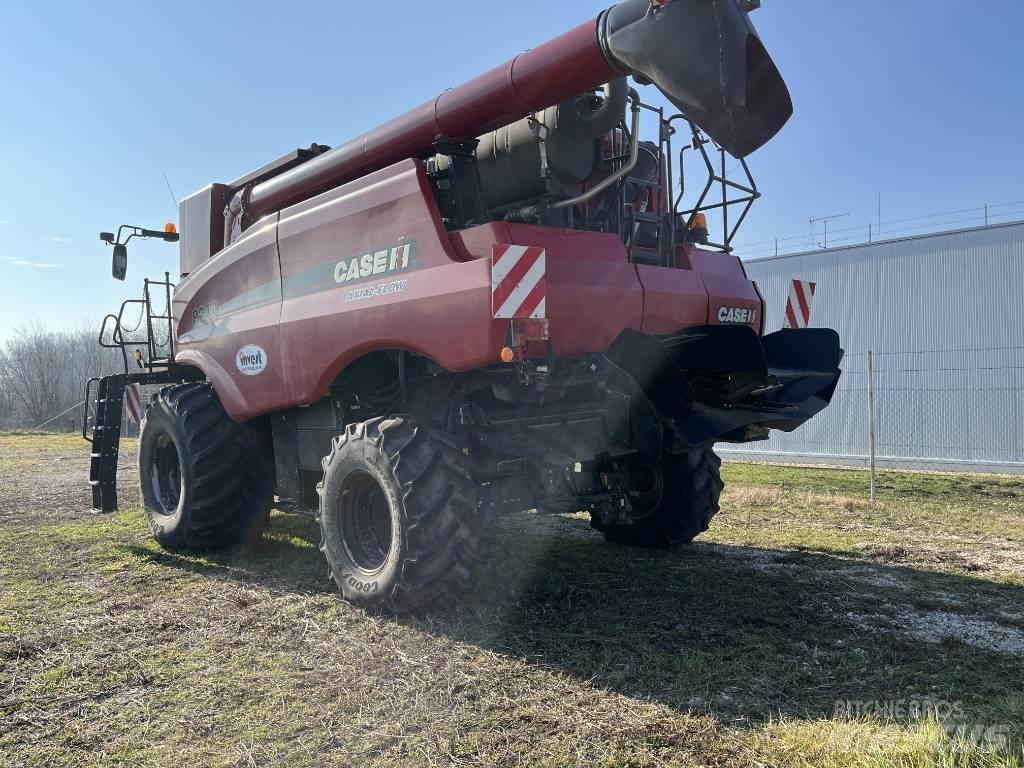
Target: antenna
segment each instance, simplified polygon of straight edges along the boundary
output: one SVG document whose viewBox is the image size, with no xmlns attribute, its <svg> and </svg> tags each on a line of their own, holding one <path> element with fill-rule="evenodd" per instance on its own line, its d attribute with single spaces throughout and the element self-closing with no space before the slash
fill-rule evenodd
<svg viewBox="0 0 1024 768">
<path fill-rule="evenodd" d="M 163 175 L 164 180 L 175 206 L 176 212 L 180 213 L 178 202 L 175 196 L 168 179 L 166 172 L 164 172 Z"/>
<path fill-rule="evenodd" d="M 822 222 L 824 223 L 824 244 L 823 246 L 826 250 L 828 246 L 828 241 L 827 239 L 829 222 L 836 219 L 845 217 L 851 215 L 848 213 L 820 217 L 811 219 L 810 223 L 812 226 L 817 223 Z"/>
</svg>

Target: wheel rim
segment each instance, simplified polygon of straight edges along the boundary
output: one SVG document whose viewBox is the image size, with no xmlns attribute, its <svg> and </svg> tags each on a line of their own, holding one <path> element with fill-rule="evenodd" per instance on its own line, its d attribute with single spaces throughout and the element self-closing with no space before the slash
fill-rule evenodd
<svg viewBox="0 0 1024 768">
<path fill-rule="evenodd" d="M 166 516 L 175 514 L 181 497 L 181 472 L 179 455 L 175 445 L 168 435 L 162 434 L 158 438 L 152 455 L 150 473 L 153 490 L 158 512 Z"/>
<path fill-rule="evenodd" d="M 391 550 L 393 533 L 391 511 L 385 491 L 377 479 L 367 471 L 360 470 L 352 473 L 346 481 L 342 490 L 339 522 L 341 537 L 351 562 L 360 570 L 366 573 L 373 573 L 382 569 Z"/>
<path fill-rule="evenodd" d="M 632 456 L 629 461 L 627 472 L 632 508 L 631 518 L 635 520 L 643 519 L 655 511 L 660 503 L 664 492 L 664 479 L 660 465 L 653 461 L 639 456 Z"/>
</svg>

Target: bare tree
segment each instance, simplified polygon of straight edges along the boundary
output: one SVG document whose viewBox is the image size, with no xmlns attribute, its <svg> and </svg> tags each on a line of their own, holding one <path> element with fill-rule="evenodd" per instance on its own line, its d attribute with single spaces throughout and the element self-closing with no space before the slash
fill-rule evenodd
<svg viewBox="0 0 1024 768">
<path fill-rule="evenodd" d="M 119 351 L 100 346 L 98 342 L 98 324 L 84 320 L 78 327 L 66 330 L 60 336 L 66 351 L 66 363 L 68 374 L 62 400 L 67 401 L 68 407 L 82 399 L 85 383 L 91 377 L 101 377 L 116 372 L 123 371 L 123 361 Z"/>
<path fill-rule="evenodd" d="M 124 362 L 119 350 L 104 348 L 98 344 L 98 324 L 89 322 L 61 331 L 49 330 L 37 321 L 15 329 L 13 337 L 0 347 L 0 427 L 33 427 L 70 409 L 83 400 L 86 380 L 123 371 Z M 59 422 L 54 428 L 66 426 L 74 416 L 69 414 L 66 421 Z"/>
<path fill-rule="evenodd" d="M 62 396 L 62 390 L 67 374 L 65 355 L 66 347 L 62 342 L 60 334 L 48 330 L 37 320 L 14 329 L 14 337 L 6 342 L 3 357 L 0 361 L 0 384 L 14 401 L 23 407 L 26 415 L 33 424 L 38 424 L 59 413 Z"/>
<path fill-rule="evenodd" d="M 13 426 L 17 420 L 16 407 L 13 396 L 9 389 L 5 386 L 2 379 L 0 379 L 0 427 L 4 427 Z M 0 372 L 3 371 L 5 364 L 5 356 L 2 349 L 0 351 Z"/>
</svg>

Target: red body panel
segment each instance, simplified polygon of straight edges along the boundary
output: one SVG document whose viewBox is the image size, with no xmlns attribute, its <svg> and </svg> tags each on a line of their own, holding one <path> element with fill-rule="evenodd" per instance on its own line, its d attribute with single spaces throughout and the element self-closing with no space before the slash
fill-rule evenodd
<svg viewBox="0 0 1024 768">
<path fill-rule="evenodd" d="M 460 263 L 439 218 L 426 177 L 418 163 L 408 160 L 281 212 L 280 249 L 285 290 L 282 312 L 282 332 L 289 375 L 286 399 L 292 405 L 317 401 L 348 362 L 377 349 L 402 349 L 429 357 L 449 369 L 464 370 L 493 362 L 502 343 L 503 329 L 490 319 L 490 275 L 488 262 Z M 380 276 L 335 282 L 335 264 L 404 242 L 413 248 L 411 268 L 386 279 Z M 350 293 L 397 280 L 405 280 L 401 292 L 351 300 Z M 289 283 L 312 271 L 315 278 L 308 291 L 289 289 Z M 317 277 L 317 268 L 326 264 L 326 274 Z"/>
<path fill-rule="evenodd" d="M 545 248 L 547 313 L 553 350 L 561 358 L 603 352 L 626 327 L 664 335 L 689 326 L 716 323 L 719 306 L 760 308 L 760 300 L 735 257 L 693 250 L 680 262 L 694 265 L 692 270 L 632 265 L 618 236 L 507 223 L 492 223 L 449 235 L 444 229 L 426 176 L 419 162 L 407 160 L 269 216 L 182 281 L 174 300 L 179 342 L 178 361 L 201 368 L 216 388 L 229 414 L 238 420 L 318 401 L 348 364 L 366 353 L 383 349 L 399 349 L 422 355 L 453 371 L 466 371 L 498 363 L 508 322 L 493 319 L 491 301 L 491 251 L 495 243 Z M 242 349 L 256 346 L 266 352 L 265 369 L 246 376 L 237 357 Z"/>
<path fill-rule="evenodd" d="M 176 361 L 200 368 L 215 387 L 228 413 L 238 419 L 275 409 L 285 385 L 284 369 L 281 365 L 280 292 L 280 271 L 277 246 L 277 215 L 254 226 L 239 240 L 181 280 L 173 297 L 173 312 L 176 322 L 177 346 Z M 257 344 L 267 353 L 266 371 L 258 376 L 246 376 L 235 366 L 234 359 L 241 346 Z M 203 308 L 207 308 L 205 317 L 193 318 Z"/>
<path fill-rule="evenodd" d="M 707 324 L 728 324 L 718 316 L 722 309 L 745 309 L 756 313 L 748 324 L 761 334 L 763 327 L 763 302 L 754 285 L 747 278 L 741 262 L 738 258 L 717 252 L 694 249 L 689 252 L 689 260 L 694 272 L 700 273 L 708 296 L 708 311 Z"/>
<path fill-rule="evenodd" d="M 645 302 L 643 326 L 639 329 L 652 334 L 664 335 L 672 333 L 684 327 L 706 324 L 708 315 L 708 296 L 700 274 L 686 269 L 668 269 L 654 266 L 638 265 L 637 270 L 645 289 Z"/>
<path fill-rule="evenodd" d="M 627 262 L 622 244 L 617 236 L 519 224 L 492 223 L 452 235 L 464 257 L 484 261 L 489 260 L 493 243 L 508 243 L 545 248 L 547 255 L 547 310 L 552 346 L 557 356 L 567 357 L 606 350 L 623 328 L 641 329 L 643 314 L 643 291 L 633 265 Z M 503 340 L 505 324 L 498 322 Z M 496 357 L 492 351 L 488 364 Z"/>
</svg>

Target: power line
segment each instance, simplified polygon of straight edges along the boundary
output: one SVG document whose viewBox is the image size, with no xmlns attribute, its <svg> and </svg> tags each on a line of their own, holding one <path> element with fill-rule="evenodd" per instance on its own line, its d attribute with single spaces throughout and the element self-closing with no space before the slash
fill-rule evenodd
<svg viewBox="0 0 1024 768">
<path fill-rule="evenodd" d="M 843 213 L 819 217 L 810 219 L 810 225 L 812 226 L 817 223 L 824 223 L 824 248 L 828 248 L 828 228 L 831 221 L 849 216 L 849 213 Z"/>
<path fill-rule="evenodd" d="M 891 225 L 926 220 L 967 213 L 978 212 L 982 213 L 988 208 L 988 210 L 1024 205 L 1024 200 L 1018 200 L 955 210 L 941 213 L 928 214 L 901 219 L 880 222 L 880 230 L 884 232 L 885 227 Z M 810 240 L 807 234 L 800 234 L 737 245 L 735 249 L 745 249 L 760 245 L 770 245 L 776 242 L 782 243 L 797 240 Z M 831 230 L 833 234 L 866 230 L 869 225 L 866 224 Z M 996 217 L 1007 215 L 1005 214 L 997 214 Z M 983 218 L 979 216 L 975 218 Z"/>
<path fill-rule="evenodd" d="M 890 238 L 894 236 L 909 233 L 920 232 L 920 234 L 930 234 L 925 231 L 939 227 L 954 227 L 960 224 L 978 224 L 982 217 L 975 216 L 956 220 L 886 230 L 874 233 L 879 238 L 886 236 Z M 836 230 L 836 232 L 844 231 L 857 230 L 865 234 L 830 239 L 832 243 L 846 243 L 855 242 L 868 244 L 867 235 L 869 225 L 864 225 L 859 227 L 842 230 Z M 795 250 L 788 253 L 777 253 L 763 250 L 755 253 L 742 254 L 744 258 L 751 259 L 763 258 L 775 255 L 791 255 L 802 252 L 802 250 Z M 988 219 L 1000 219 L 1010 217 L 1024 217 L 1024 209 L 997 214 L 990 214 Z M 792 240 L 801 239 L 807 240 L 807 236 L 788 238 Z M 784 242 L 780 238 L 779 242 Z"/>
<path fill-rule="evenodd" d="M 51 423 L 62 416 L 83 405 L 86 401 L 80 401 L 80 402 L 33 428 L 26 434 L 31 434 L 43 427 Z"/>
</svg>

